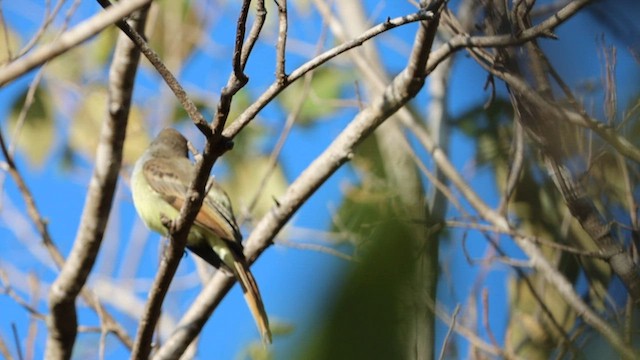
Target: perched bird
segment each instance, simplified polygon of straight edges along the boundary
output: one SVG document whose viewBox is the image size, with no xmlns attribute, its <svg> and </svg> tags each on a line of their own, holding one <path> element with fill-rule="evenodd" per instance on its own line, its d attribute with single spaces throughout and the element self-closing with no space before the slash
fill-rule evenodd
<svg viewBox="0 0 640 360">
<path fill-rule="evenodd" d="M 131 187 L 135 208 L 147 227 L 167 237 L 169 231 L 163 223 L 163 217 L 172 220 L 177 218 L 180 210 L 185 202 L 188 188 L 195 175 L 195 167 L 188 157 L 187 140 L 176 130 L 168 128 L 161 131 L 135 165 L 131 178 Z M 271 334 L 267 317 L 257 284 L 246 263 L 241 242 L 241 235 L 233 213 L 230 200 L 222 188 L 214 180 L 210 179 L 202 206 L 188 235 L 186 247 L 214 267 L 233 273 L 240 283 L 246 300 L 265 343 L 271 343 Z"/>
</svg>

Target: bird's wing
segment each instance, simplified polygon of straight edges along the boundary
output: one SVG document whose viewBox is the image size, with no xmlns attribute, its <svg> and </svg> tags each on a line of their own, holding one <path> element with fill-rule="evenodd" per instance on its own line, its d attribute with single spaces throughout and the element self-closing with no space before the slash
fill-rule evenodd
<svg viewBox="0 0 640 360">
<path fill-rule="evenodd" d="M 182 161 L 183 159 L 176 159 L 153 158 L 146 161 L 143 166 L 143 173 L 150 187 L 164 199 L 168 203 L 179 211 L 184 203 L 186 195 L 191 179 L 188 169 L 192 167 L 188 159 L 184 158 L 188 166 L 176 166 L 176 161 Z"/>
<path fill-rule="evenodd" d="M 161 195 L 165 201 L 179 211 L 183 206 L 189 186 L 193 178 L 193 166 L 187 158 L 157 159 L 149 159 L 144 165 L 143 172 L 147 181 L 151 188 Z M 195 222 L 202 227 L 206 228 L 230 243 L 233 250 L 238 251 L 238 245 L 241 239 L 241 235 L 235 220 L 229 199 L 225 192 L 213 180 L 209 183 L 211 188 L 204 200 L 202 208 L 196 217 Z M 185 162 L 180 166 L 176 166 L 176 161 Z"/>
<path fill-rule="evenodd" d="M 223 234 L 218 234 L 224 239 L 233 240 L 240 244 L 242 237 L 233 213 L 231 202 L 226 193 L 213 179 L 209 179 L 207 186 L 208 193 L 204 200 L 203 210 L 204 208 L 203 221 L 205 217 L 208 221 L 215 216 L 222 217 L 224 226 Z"/>
</svg>

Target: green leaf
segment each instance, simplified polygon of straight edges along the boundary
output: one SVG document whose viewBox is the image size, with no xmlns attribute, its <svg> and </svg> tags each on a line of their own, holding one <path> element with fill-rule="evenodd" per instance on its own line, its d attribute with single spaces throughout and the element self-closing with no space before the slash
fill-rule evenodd
<svg viewBox="0 0 640 360">
<path fill-rule="evenodd" d="M 339 98 L 340 94 L 345 83 L 350 78 L 345 73 L 335 68 L 321 68 L 314 72 L 309 89 L 306 89 L 305 79 L 301 79 L 289 86 L 277 99 L 287 113 L 291 113 L 298 109 L 300 102 L 304 102 L 303 103 L 297 118 L 298 124 L 305 126 L 311 126 L 318 118 L 326 117 L 332 114 L 336 111 L 336 107 L 332 101 Z"/>
<path fill-rule="evenodd" d="M 14 101 L 9 121 L 9 140 L 16 141 L 18 149 L 25 154 L 30 164 L 36 166 L 41 166 L 46 160 L 50 154 L 55 137 L 55 127 L 52 108 L 49 95 L 42 87 L 38 87 L 35 92 L 33 102 L 29 108 L 22 124 L 18 124 L 19 116 L 22 111 L 28 91 L 27 89 Z M 16 138 L 13 137 L 15 133 Z"/>
<path fill-rule="evenodd" d="M 107 102 L 108 98 L 106 89 L 100 88 L 94 88 L 92 89 L 87 89 L 87 94 L 82 101 L 72 120 L 72 124 L 69 135 L 69 145 L 74 152 L 81 153 L 87 158 L 94 159 L 97 146 L 99 139 L 102 123 L 106 119 L 107 113 Z M 136 107 L 132 105 L 127 126 L 127 134 L 124 145 L 123 152 L 123 164 L 133 164 L 149 145 L 150 139 L 145 129 L 142 112 Z"/>
<path fill-rule="evenodd" d="M 149 15 L 145 32 L 148 36 L 150 42 L 150 46 L 157 52 L 168 68 L 175 68 L 180 67 L 193 52 L 197 45 L 199 45 L 202 35 L 205 33 L 203 28 L 204 18 L 203 14 L 198 12 L 198 6 L 193 6 L 192 2 L 184 1 L 158 1 L 156 6 L 151 8 Z M 144 61 L 143 64 L 149 64 Z"/>
<path fill-rule="evenodd" d="M 245 158 L 241 161 L 231 163 L 231 176 L 225 180 L 223 186 L 227 191 L 236 206 L 249 206 L 260 186 L 263 178 L 269 168 L 269 157 L 262 155 L 256 155 Z M 261 218 L 274 204 L 274 199 L 282 195 L 285 191 L 288 184 L 282 168 L 280 164 L 276 163 L 271 175 L 265 185 L 259 196 L 255 207 L 250 215 L 255 218 Z M 243 208 L 236 208 L 237 213 Z"/>
<path fill-rule="evenodd" d="M 373 195 L 363 199 L 357 196 L 360 192 L 350 192 L 349 200 L 340 208 L 340 220 L 351 219 L 348 227 L 367 240 L 358 262 L 354 262 L 341 286 L 333 296 L 326 299 L 327 309 L 314 343 L 309 346 L 299 358 L 310 359 L 400 359 L 407 358 L 405 336 L 408 330 L 402 326 L 414 315 L 407 304 L 407 299 L 411 298 L 409 285 L 414 277 L 417 257 L 415 253 L 415 225 L 406 220 L 403 209 L 397 209 L 396 204 L 383 194 Z"/>
</svg>

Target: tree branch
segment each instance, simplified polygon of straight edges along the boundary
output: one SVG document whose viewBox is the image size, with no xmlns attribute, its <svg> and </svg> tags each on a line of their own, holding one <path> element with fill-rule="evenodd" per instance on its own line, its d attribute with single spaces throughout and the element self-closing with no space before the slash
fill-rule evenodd
<svg viewBox="0 0 640 360">
<path fill-rule="evenodd" d="M 437 28 L 442 2 L 437 2 L 439 6 L 429 9 L 430 20 L 422 22 L 417 32 L 413 51 L 407 67 L 393 80 L 382 94 L 373 99 L 371 105 L 358 114 L 354 119 L 323 153 L 310 164 L 290 186 L 277 205 L 262 218 L 246 242 L 245 251 L 248 261 L 252 261 L 269 246 L 277 233 L 298 209 L 337 169 L 351 158 L 355 148 L 382 123 L 417 94 L 422 87 L 426 78 L 425 66 Z M 177 358 L 200 331 L 215 308 L 233 284 L 233 279 L 218 271 L 207 285 L 180 322 L 176 331 L 159 350 L 154 359 L 168 359 Z"/>
<path fill-rule="evenodd" d="M 151 2 L 151 0 L 130 0 L 126 1 L 120 1 L 105 11 L 95 15 L 89 19 L 84 21 L 77 26 L 63 34 L 56 40 L 40 47 L 24 57 L 18 60 L 12 62 L 0 68 L 0 87 L 5 85 L 31 70 L 47 61 L 52 59 L 94 36 L 105 28 L 127 16 Z"/>
<path fill-rule="evenodd" d="M 335 47 L 315 57 L 299 67 L 286 77 L 286 81 L 276 81 L 270 85 L 264 93 L 257 99 L 234 121 L 227 127 L 223 133 L 227 137 L 232 138 L 244 128 L 258 113 L 290 84 L 316 68 L 343 53 L 361 45 L 365 42 L 384 32 L 403 25 L 414 22 L 428 20 L 430 15 L 425 11 L 419 11 L 419 12 L 394 19 L 390 19 L 383 23 L 373 27 L 356 38 Z"/>
<path fill-rule="evenodd" d="M 196 162 L 195 169 L 196 176 L 192 181 L 186 196 L 187 200 L 181 209 L 179 216 L 171 223 L 169 231 L 169 243 L 165 256 L 163 256 L 142 317 L 132 355 L 133 359 L 147 359 L 151 351 L 151 341 L 164 299 L 185 249 L 187 236 L 194 221 L 201 207 L 206 192 L 205 187 L 215 160 L 228 149 L 226 139 L 221 133 L 228 115 L 232 98 L 246 83 L 247 79 L 243 74 L 243 69 L 255 41 L 262 26 L 258 20 L 247 44 L 243 45 L 247 14 L 249 10 L 249 0 L 245 0 L 239 18 L 236 33 L 236 40 L 234 52 L 233 71 L 227 84 L 221 94 L 215 118 L 210 127 L 205 127 L 197 125 L 207 138 L 201 161 Z"/>
<path fill-rule="evenodd" d="M 96 163 L 88 191 L 84 208 L 72 250 L 59 275 L 51 287 L 49 297 L 50 316 L 48 322 L 49 333 L 45 353 L 45 358 L 70 359 L 77 332 L 77 319 L 75 300 L 85 283 L 97 256 L 109 216 L 122 159 L 122 151 L 131 101 L 131 96 L 140 53 L 126 38 L 120 36 L 110 73 L 110 81 L 109 116 L 102 126 L 99 143 L 96 152 Z M 146 10 L 141 10 L 135 18 L 137 26 L 144 27 L 146 16 Z"/>
</svg>

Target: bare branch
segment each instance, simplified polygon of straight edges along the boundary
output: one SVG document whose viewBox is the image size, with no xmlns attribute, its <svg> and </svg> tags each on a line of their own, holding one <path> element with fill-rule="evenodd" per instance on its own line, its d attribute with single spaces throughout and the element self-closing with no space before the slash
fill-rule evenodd
<svg viewBox="0 0 640 360">
<path fill-rule="evenodd" d="M 302 65 L 288 75 L 286 81 L 282 84 L 275 82 L 257 99 L 232 123 L 226 128 L 223 134 L 231 139 L 254 118 L 260 110 L 261 110 L 291 83 L 299 79 L 307 73 L 343 53 L 358 46 L 382 33 L 402 25 L 418 21 L 428 20 L 430 17 L 429 13 L 423 11 L 417 13 L 393 19 L 389 19 L 384 23 L 373 27 L 358 37 L 335 47 L 323 53 Z"/>
<path fill-rule="evenodd" d="M 156 52 L 149 46 L 144 37 L 140 34 L 142 30 L 138 31 L 124 21 L 120 20 L 114 23 L 134 42 L 138 49 L 150 62 L 156 69 L 167 85 L 172 91 L 188 115 L 197 127 L 207 135 L 209 127 L 203 116 L 198 110 L 196 106 L 188 96 L 186 92 L 172 73 L 165 65 Z M 111 8 L 111 3 L 107 0 L 96 0 L 106 9 Z"/>
<path fill-rule="evenodd" d="M 221 94 L 215 119 L 210 127 L 198 126 L 207 138 L 201 160 L 196 163 L 196 176 L 193 180 L 186 195 L 187 200 L 183 206 L 177 219 L 170 224 L 170 240 L 165 255 L 162 259 L 140 324 L 138 334 L 132 355 L 133 358 L 148 358 L 151 351 L 151 341 L 164 298 L 184 251 L 189 230 L 201 206 L 206 193 L 205 188 L 213 164 L 220 155 L 229 149 L 227 140 L 221 133 L 228 115 L 232 98 L 246 83 L 247 79 L 242 72 L 247 58 L 260 32 L 262 26 L 260 20 L 257 21 L 246 44 L 243 44 L 246 22 L 250 1 L 245 0 L 238 21 L 234 54 L 234 70 Z"/>
<path fill-rule="evenodd" d="M 246 22 L 250 4 L 250 0 L 244 0 L 237 26 L 233 63 L 233 71 L 221 93 L 217 108 L 216 115 L 211 125 L 211 129 L 216 138 L 208 137 L 208 141 L 215 141 L 214 146 L 224 145 L 225 136 L 222 132 L 225 126 L 230 110 L 231 104 L 233 97 L 248 81 L 244 71 L 249 56 L 259 36 L 266 17 L 266 10 L 264 6 L 264 0 L 259 0 L 257 4 L 257 12 L 255 22 L 246 41 L 244 41 Z M 220 154 L 225 151 L 221 150 Z"/>
<path fill-rule="evenodd" d="M 70 358 L 77 331 L 77 317 L 75 305 L 76 298 L 84 285 L 95 262 L 109 216 L 122 159 L 122 151 L 130 108 L 132 91 L 136 72 L 139 61 L 139 52 L 128 39 L 120 36 L 110 73 L 110 97 L 108 106 L 109 116 L 103 124 L 96 154 L 96 163 L 88 191 L 76 238 L 72 250 L 59 275 L 52 285 L 49 296 L 50 318 L 48 322 L 49 334 L 47 341 L 45 358 Z M 137 26 L 143 27 L 146 19 L 146 11 L 142 10 L 133 18 Z"/>
<path fill-rule="evenodd" d="M 416 35 L 414 50 L 405 70 L 400 73 L 387 88 L 385 92 L 373 100 L 369 107 L 364 109 L 331 144 L 291 185 L 275 207 L 259 222 L 245 244 L 245 254 L 248 261 L 252 261 L 271 244 L 272 239 L 297 210 L 315 191 L 325 181 L 342 165 L 350 159 L 356 146 L 390 116 L 417 94 L 422 87 L 426 76 L 424 69 L 438 24 L 441 2 L 430 11 L 432 20 L 422 23 Z M 182 319 L 176 331 L 159 350 L 154 359 L 170 359 L 179 356 L 200 331 L 214 309 L 233 284 L 233 279 L 218 271 L 206 286 Z"/>
<path fill-rule="evenodd" d="M 458 304 L 455 308 L 450 321 L 448 330 L 442 345 L 440 354 L 438 359 L 441 360 L 445 359 L 446 350 L 451 338 L 455 328 L 456 327 L 457 317 L 460 310 L 460 305 Z"/>
<path fill-rule="evenodd" d="M 547 281 L 552 284 L 576 312 L 582 315 L 585 321 L 603 335 L 621 354 L 630 359 L 635 356 L 633 350 L 626 346 L 612 327 L 603 319 L 594 312 L 575 291 L 570 283 L 543 255 L 539 248 L 525 237 L 521 236 L 514 236 L 516 243 L 525 253 L 529 258 L 533 267 L 542 274 Z M 452 183 L 479 214 L 483 218 L 501 231 L 509 232 L 513 230 L 506 217 L 488 207 L 480 197 L 471 188 L 440 149 L 434 143 L 429 134 L 424 131 L 420 131 L 420 127 L 412 126 L 420 142 Z"/>
<path fill-rule="evenodd" d="M 95 15 L 62 35 L 56 40 L 38 48 L 29 54 L 0 68 L 0 87 L 3 86 L 36 67 L 53 58 L 67 51 L 92 37 L 105 28 L 118 21 L 151 2 L 151 0 L 129 0 L 118 2 L 109 9 L 102 13 Z"/>
<path fill-rule="evenodd" d="M 455 52 L 461 49 L 483 48 L 494 47 L 506 47 L 523 44 L 531 40 L 541 36 L 546 36 L 557 27 L 576 14 L 581 9 L 594 1 L 590 0 L 577 0 L 571 2 L 549 17 L 547 19 L 532 27 L 524 30 L 517 36 L 511 34 L 487 36 L 470 36 L 465 33 L 458 34 L 441 47 L 433 51 L 432 55 L 429 60 L 428 68 L 429 72 L 441 62 Z M 443 23 L 447 26 L 454 26 L 454 28 L 461 28 L 449 10 L 443 14 Z"/>
<path fill-rule="evenodd" d="M 35 318 L 41 320 L 45 320 L 46 318 L 44 314 L 40 313 L 37 309 L 37 307 L 27 301 L 14 291 L 12 287 L 8 276 L 5 271 L 0 268 L 0 280 L 3 285 L 2 293 L 3 292 L 10 297 L 19 305 Z"/>
<path fill-rule="evenodd" d="M 284 82 L 286 79 L 285 55 L 286 49 L 287 32 L 288 28 L 287 9 L 287 0 L 274 0 L 278 8 L 279 22 L 278 40 L 276 45 L 277 57 L 276 62 L 277 60 L 276 77 L 279 82 Z"/>
</svg>

